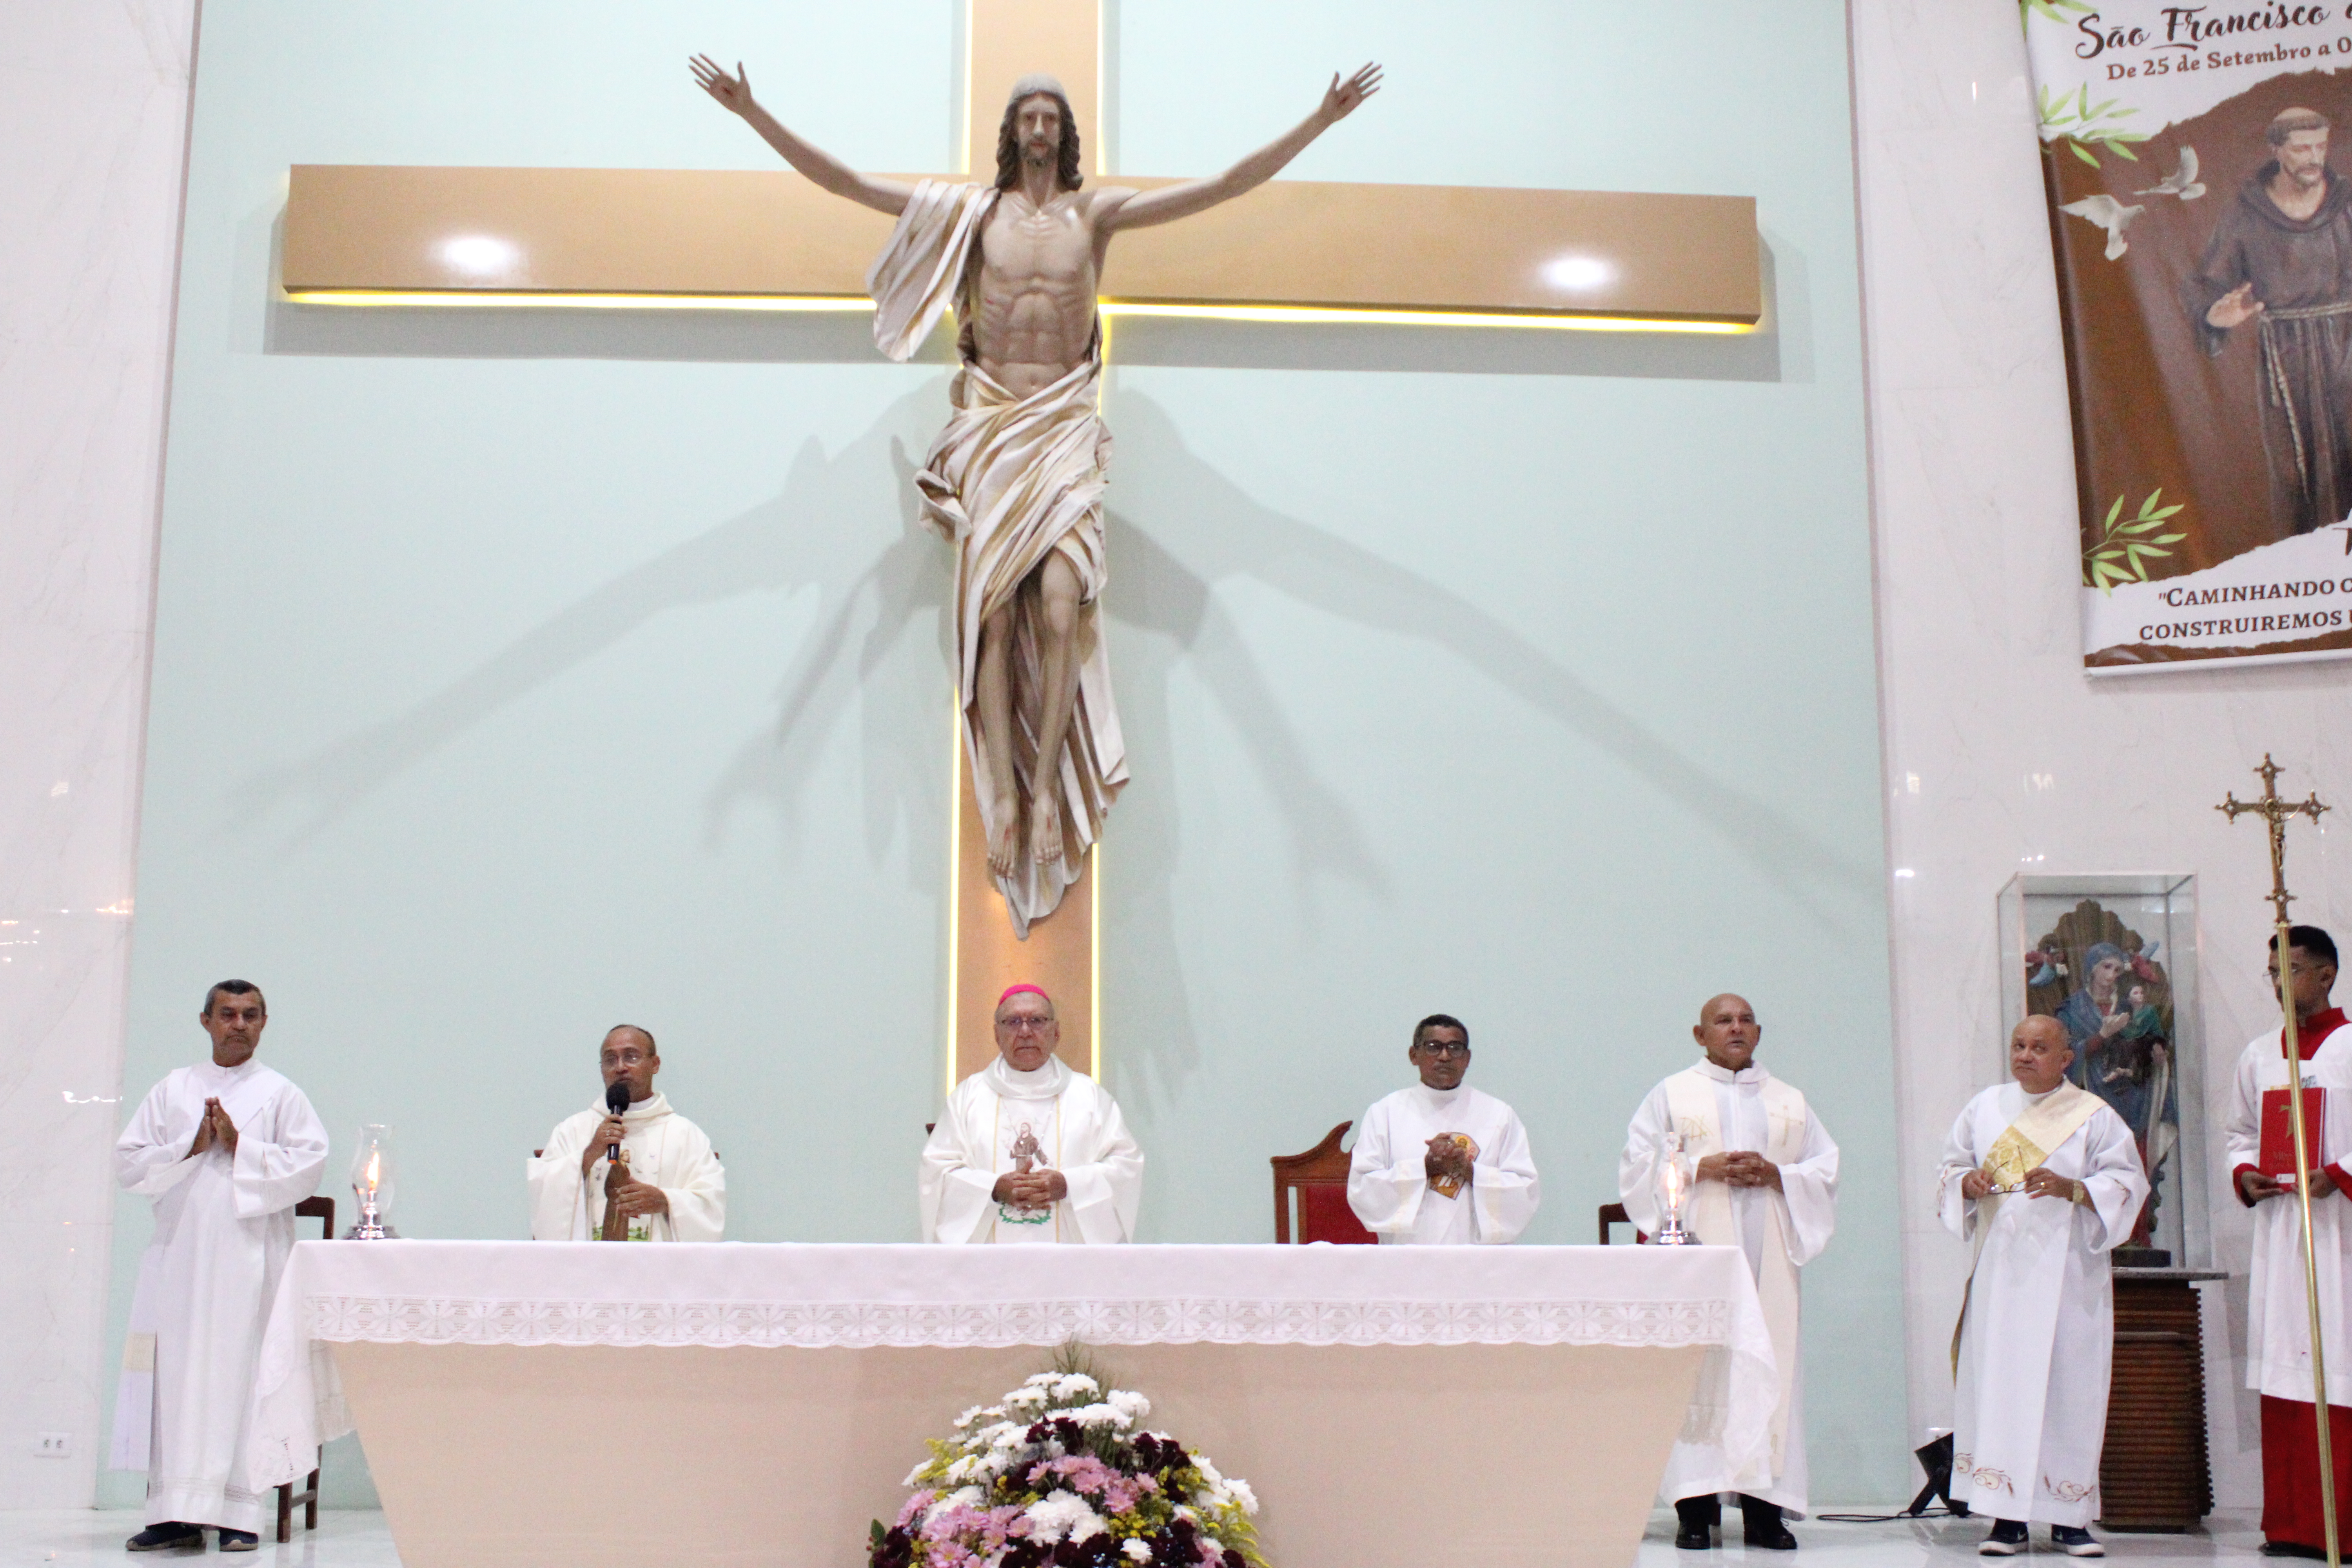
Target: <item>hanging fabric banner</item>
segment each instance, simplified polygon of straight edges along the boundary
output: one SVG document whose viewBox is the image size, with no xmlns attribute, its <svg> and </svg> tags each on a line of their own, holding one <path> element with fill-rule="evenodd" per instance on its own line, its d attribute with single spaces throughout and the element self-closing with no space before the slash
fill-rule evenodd
<svg viewBox="0 0 2352 1568">
<path fill-rule="evenodd" d="M 2070 378 L 2080 507 L 2084 663 L 2094 674 L 2352 656 L 2352 182 L 2330 166 L 2330 132 L 2340 126 L 2352 143 L 2352 2 L 2190 4 L 2184 0 L 2021 0 L 2050 205 Z"/>
</svg>

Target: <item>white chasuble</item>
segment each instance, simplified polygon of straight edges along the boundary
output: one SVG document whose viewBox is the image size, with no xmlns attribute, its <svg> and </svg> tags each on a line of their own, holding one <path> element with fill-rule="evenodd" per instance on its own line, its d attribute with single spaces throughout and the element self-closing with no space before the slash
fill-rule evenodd
<svg viewBox="0 0 2352 1568">
<path fill-rule="evenodd" d="M 628 1240 L 714 1242 L 724 1238 L 725 1173 L 702 1130 L 670 1108 L 665 1096 L 657 1092 L 629 1106 L 624 1115 L 623 1148 L 634 1180 L 662 1189 L 668 1201 L 668 1213 L 634 1216 Z M 532 1240 L 594 1241 L 604 1215 L 609 1164 L 601 1152 L 583 1180 L 580 1162 L 587 1142 L 608 1114 L 601 1100 L 594 1109 L 574 1114 L 557 1125 L 542 1152 L 527 1163 Z"/>
<path fill-rule="evenodd" d="M 1939 1213 L 1947 1227 L 1976 1248 L 1956 1345 L 1953 1497 L 1981 1517 L 2076 1527 L 2086 1527 L 2099 1515 L 2099 1464 L 2106 1421 L 2113 1339 L 2113 1279 L 2107 1252 L 2128 1238 L 2149 1189 L 2130 1128 L 2095 1096 L 2068 1084 L 2037 1097 L 2012 1082 L 1984 1089 L 1971 1100 L 1953 1126 L 1939 1176 Z M 2084 1184 L 2086 1203 L 2010 1192 L 1969 1200 L 1960 1186 L 1969 1172 L 1984 1171 L 2001 1187 L 2014 1186 L 2036 1165 Z"/>
<path fill-rule="evenodd" d="M 1366 1111 L 1356 1132 L 1348 1186 L 1348 1200 L 1358 1219 L 1384 1244 L 1502 1244 L 1513 1241 L 1531 1221 L 1539 1202 L 1539 1183 L 1524 1127 L 1507 1104 L 1465 1085 L 1444 1092 L 1417 1084 L 1385 1096 Z M 1429 1139 L 1447 1135 L 1467 1149 L 1474 1163 L 1471 1181 L 1431 1183 L 1425 1170 Z"/>
<path fill-rule="evenodd" d="M 317 1191 L 329 1149 L 325 1131 L 303 1093 L 281 1075 L 250 1060 L 231 1069 L 207 1062 L 173 1070 L 145 1097 L 117 1142 L 114 1169 L 121 1187 L 152 1199 L 155 1229 L 139 1266 L 116 1410 L 110 1467 L 148 1471 L 146 1521 L 200 1523 L 247 1531 L 258 1530 L 265 1493 L 247 1480 L 245 1433 L 258 1349 L 282 1266 L 295 1241 L 293 1206 Z M 187 1157 L 209 1098 L 218 1100 L 238 1133 L 235 1155 L 218 1143 L 198 1157 Z"/>
<path fill-rule="evenodd" d="M 2311 1337 L 2302 1246 L 2302 1205 L 2292 1194 L 2264 1200 L 2253 1205 L 2247 1338 L 2248 1386 L 2264 1395 L 2310 1405 L 2315 1394 L 2310 1356 Z M 2329 1405 L 2352 1405 L 2352 1205 L 2331 1176 L 2315 1168 L 2311 1210 Z M 2252 1040 L 2240 1057 L 2224 1131 L 2231 1173 L 2259 1166 L 2263 1093 L 2287 1088 L 2287 1068 L 2278 1030 Z M 2329 1032 L 2301 1068 L 2304 1086 L 2324 1089 L 2324 1126 L 2317 1131 L 2321 1165 L 2340 1170 L 2352 1152 L 2352 1026 Z"/>
<path fill-rule="evenodd" d="M 1704 1060 L 1654 1087 L 1632 1118 L 1619 1171 L 1621 1200 L 1639 1232 L 1654 1236 L 1662 1223 L 1654 1179 L 1665 1136 L 1675 1132 L 1693 1163 L 1717 1152 L 1758 1152 L 1780 1169 L 1781 1187 L 1735 1188 L 1717 1180 L 1695 1184 L 1685 1203 L 1685 1223 L 1702 1244 L 1738 1246 L 1747 1256 L 1771 1336 L 1779 1384 L 1767 1473 L 1738 1473 L 1709 1433 L 1719 1430 L 1718 1408 L 1728 1402 L 1727 1363 L 1710 1355 L 1684 1431 L 1670 1455 L 1660 1494 L 1669 1501 L 1734 1489 L 1801 1516 L 1808 1509 L 1809 1473 L 1803 1426 L 1800 1269 L 1824 1250 L 1834 1231 L 1839 1150 L 1801 1092 L 1755 1064 L 1736 1073 Z"/>
<path fill-rule="evenodd" d="M 1063 816 L 1064 857 L 1046 865 L 1024 853 L 1012 877 L 996 879 L 1018 936 L 1057 906 L 1129 774 L 1099 622 L 1098 600 L 1107 578 L 1102 502 L 1111 438 L 1097 412 L 1101 370 L 1099 329 L 1087 360 L 1045 387 L 1022 397 L 994 381 L 976 363 L 966 320 L 960 368 L 950 382 L 950 421 L 933 444 L 915 480 L 923 518 L 956 549 L 955 623 L 960 658 L 962 723 L 976 804 L 989 835 L 1020 817 L 1021 799 L 999 799 L 988 759 L 1009 749 L 1015 780 L 1032 795 L 1057 798 Z M 997 192 L 988 185 L 919 181 L 888 244 L 868 272 L 877 344 L 894 360 L 908 359 L 959 294 Z M 1077 689 L 1060 757 L 1038 759 L 1034 736 L 1043 723 L 1043 601 L 1017 590 L 1050 556 L 1059 553 L 1076 574 L 1081 603 L 1076 626 Z M 1007 605 L 1012 612 L 1015 703 L 1011 734 L 991 734 L 984 727 L 977 691 L 982 628 Z"/>
<path fill-rule="evenodd" d="M 1049 1244 L 1116 1243 L 1133 1239 L 1145 1156 L 1126 1128 L 1115 1100 L 1089 1078 L 1051 1058 L 1035 1072 L 1017 1072 L 1000 1058 L 957 1086 L 924 1148 L 918 1184 L 923 1240 L 945 1243 Z M 1000 1204 L 991 1195 L 998 1177 L 1013 1172 L 1025 1152 L 1034 1169 L 1055 1169 L 1066 1179 L 1067 1195 L 1042 1210 L 1024 1210 Z"/>
</svg>

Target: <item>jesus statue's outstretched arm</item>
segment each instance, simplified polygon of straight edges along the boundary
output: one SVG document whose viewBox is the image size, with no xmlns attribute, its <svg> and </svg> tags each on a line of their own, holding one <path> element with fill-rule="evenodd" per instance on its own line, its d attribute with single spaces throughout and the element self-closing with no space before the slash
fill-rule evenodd
<svg viewBox="0 0 2352 1568">
<path fill-rule="evenodd" d="M 785 128 L 754 100 L 741 62 L 731 76 L 707 56 L 697 56 L 688 63 L 698 84 L 721 105 L 740 117 L 795 170 L 824 190 L 896 216 L 904 211 L 914 189 L 908 184 L 858 173 Z"/>
<path fill-rule="evenodd" d="M 1382 72 L 1378 64 L 1367 64 L 1344 81 L 1336 73 L 1319 105 L 1290 132 L 1215 176 L 1181 182 L 1142 193 L 1116 187 L 1103 192 L 1097 205 L 1097 232 L 1104 233 L 1165 223 L 1187 216 L 1233 199 L 1270 180 L 1328 128 L 1348 115 L 1380 89 Z"/>
</svg>

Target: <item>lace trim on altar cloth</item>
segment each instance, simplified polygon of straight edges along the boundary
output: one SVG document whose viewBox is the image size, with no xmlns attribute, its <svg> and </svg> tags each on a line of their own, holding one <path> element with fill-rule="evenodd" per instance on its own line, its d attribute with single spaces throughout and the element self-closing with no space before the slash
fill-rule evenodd
<svg viewBox="0 0 2352 1568">
<path fill-rule="evenodd" d="M 651 1301 L 498 1300 L 428 1297 L 317 1296 L 307 1299 L 310 1338 L 326 1342 L 502 1345 L 646 1345 L 800 1348 L 1054 1345 L 1074 1338 L 1102 1346 L 1201 1342 L 1329 1345 L 1511 1343 L 1651 1347 L 1723 1344 L 1730 1339 L 1731 1303 L 1725 1300 L 1678 1301 L 1437 1302 L 1383 1300 L 1110 1300 L 1007 1303 Z"/>
</svg>

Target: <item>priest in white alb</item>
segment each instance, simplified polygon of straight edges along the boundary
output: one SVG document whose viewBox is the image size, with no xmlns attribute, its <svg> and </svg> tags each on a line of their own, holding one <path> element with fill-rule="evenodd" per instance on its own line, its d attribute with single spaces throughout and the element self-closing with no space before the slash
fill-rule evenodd
<svg viewBox="0 0 2352 1568">
<path fill-rule="evenodd" d="M 949 1244 L 1108 1244 L 1134 1239 L 1144 1160 L 1112 1097 L 1090 1078 L 1068 1068 L 1055 1056 L 1061 1040 L 1053 1004 L 1043 989 L 1026 984 L 1011 986 L 1001 997 L 992 1019 L 998 1058 L 955 1087 L 923 1150 L 918 1182 L 922 1239 Z"/>
<path fill-rule="evenodd" d="M 2054 1547 L 2074 1556 L 2105 1555 L 2087 1528 L 2100 1512 L 2100 1461 L 2106 1422 L 2114 1326 L 2111 1249 L 2128 1239 L 2149 1189 L 2131 1128 L 2098 1097 L 2065 1080 L 2074 1056 L 2064 1023 L 2037 1015 L 2018 1025 L 2010 1042 L 2011 1081 L 1973 1097 L 1952 1127 L 1939 1177 L 1939 1212 L 1946 1227 L 1973 1246 L 1973 1261 L 1956 1342 L 1952 1501 L 1996 1522 L 1979 1552 L 2006 1556 L 2026 1550 L 2031 1521 L 2049 1524 Z"/>
<path fill-rule="evenodd" d="M 1762 1030 L 1748 1001 L 1726 993 L 1706 1002 L 1693 1032 L 1703 1059 L 1654 1087 L 1633 1117 L 1620 1166 L 1620 1197 L 1638 1231 L 1654 1236 L 1660 1226 L 1659 1165 L 1673 1139 L 1696 1167 L 1683 1221 L 1701 1244 L 1739 1246 L 1754 1276 L 1771 1341 L 1779 1384 L 1767 1454 L 1759 1461 L 1736 1461 L 1712 1436 L 1700 1412 L 1720 1408 L 1719 1390 L 1703 1384 L 1690 1421 L 1672 1449 L 1660 1493 L 1678 1510 L 1677 1548 L 1708 1550 L 1724 1491 L 1738 1493 L 1746 1545 L 1774 1551 L 1796 1548 L 1785 1516 L 1803 1517 L 1809 1503 L 1802 1398 L 1800 1270 L 1823 1251 L 1834 1231 L 1839 1150 L 1801 1091 L 1754 1062 Z"/>
<path fill-rule="evenodd" d="M 599 1047 L 599 1066 L 607 1092 L 605 1101 L 561 1121 L 528 1167 L 532 1240 L 604 1240 L 606 1218 L 614 1220 L 614 1239 L 712 1243 L 723 1239 L 726 1195 L 725 1173 L 703 1130 L 673 1110 L 653 1083 L 662 1063 L 651 1033 L 631 1024 L 610 1029 Z M 615 1115 L 609 1107 L 625 1092 L 625 1109 Z"/>
<path fill-rule="evenodd" d="M 2236 1196 L 2254 1211 L 2247 1327 L 2248 1382 L 2260 1397 L 2265 1551 L 2274 1556 L 2323 1557 L 2325 1539 L 2301 1213 L 2285 1111 L 2288 1083 L 2282 1029 L 2273 1028 L 2249 1042 L 2237 1064 L 2225 1133 Z M 2352 1027 L 2329 998 L 2338 968 L 2336 944 L 2321 927 L 2297 925 L 2289 929 L 2290 965 L 2301 1072 L 2306 1093 L 2318 1089 L 2319 1127 L 2306 1126 L 2306 1141 L 2317 1145 L 2312 1167 L 2311 1226 L 2321 1289 L 2319 1299 L 2338 1518 L 2339 1555 L 2352 1552 L 2352 1178 L 2344 1163 L 2352 1152 Z M 2273 996 L 2278 982 L 2275 952 L 2270 961 Z"/>
<path fill-rule="evenodd" d="M 1386 1096 L 1366 1111 L 1357 1131 L 1348 1185 L 1348 1200 L 1358 1219 L 1383 1243 L 1501 1244 L 1513 1241 L 1533 1218 L 1539 1198 L 1538 1178 L 1524 1128 L 1508 1104 L 1463 1084 L 1471 1058 L 1466 1026 L 1450 1015 L 1434 1014 L 1416 1025 L 1408 1056 L 1421 1082 Z"/>
<path fill-rule="evenodd" d="M 205 1525 L 215 1528 L 221 1552 L 256 1551 L 266 1491 L 249 1481 L 245 1460 L 246 1424 L 258 1349 L 282 1268 L 294 1242 L 294 1206 L 317 1190 L 328 1154 L 328 1136 L 309 1100 L 289 1079 L 252 1059 L 267 1020 L 265 999 L 250 983 L 232 979 L 211 988 L 199 1019 L 212 1041 L 211 1059 L 170 1072 L 142 1100 L 115 1146 L 115 1173 L 122 1188 L 152 1200 L 154 1234 L 139 1264 L 115 1415 L 111 1467 L 147 1471 L 146 1527 L 126 1542 L 131 1552 L 202 1550 Z"/>
</svg>

